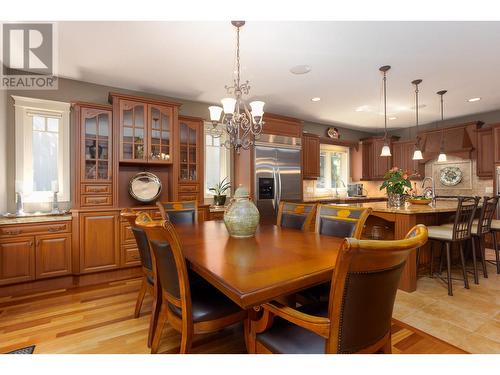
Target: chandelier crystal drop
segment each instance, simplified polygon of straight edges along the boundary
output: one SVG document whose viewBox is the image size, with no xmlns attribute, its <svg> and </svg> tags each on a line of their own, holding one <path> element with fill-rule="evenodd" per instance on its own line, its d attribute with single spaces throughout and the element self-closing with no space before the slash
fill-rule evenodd
<svg viewBox="0 0 500 375">
<path fill-rule="evenodd" d="M 227 133 L 227 138 L 222 144 L 227 148 L 233 148 L 238 154 L 241 148 L 248 150 L 254 143 L 256 138 L 260 136 L 264 123 L 263 119 L 265 102 L 261 101 L 253 101 L 249 103 L 250 110 L 242 97 L 244 95 L 249 95 L 250 87 L 248 80 L 243 83 L 240 80 L 240 29 L 245 23 L 245 21 L 231 21 L 232 25 L 236 28 L 237 37 L 236 44 L 236 75 L 232 85 L 225 87 L 228 97 L 221 99 L 222 106 L 209 106 L 210 118 L 212 124 L 211 133 L 212 137 L 216 138 L 221 137 L 224 131 Z"/>
</svg>

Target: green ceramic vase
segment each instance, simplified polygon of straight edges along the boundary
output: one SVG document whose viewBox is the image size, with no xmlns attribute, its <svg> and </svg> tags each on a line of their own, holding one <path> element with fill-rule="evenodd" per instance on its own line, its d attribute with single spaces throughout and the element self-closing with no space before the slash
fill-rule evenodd
<svg viewBox="0 0 500 375">
<path fill-rule="evenodd" d="M 254 203 L 250 200 L 248 190 L 244 187 L 240 185 L 236 190 L 234 197 L 231 200 L 224 214 L 224 222 L 229 233 L 232 237 L 239 238 L 246 238 L 254 236 L 260 219 L 260 215 L 258 210 Z"/>
</svg>

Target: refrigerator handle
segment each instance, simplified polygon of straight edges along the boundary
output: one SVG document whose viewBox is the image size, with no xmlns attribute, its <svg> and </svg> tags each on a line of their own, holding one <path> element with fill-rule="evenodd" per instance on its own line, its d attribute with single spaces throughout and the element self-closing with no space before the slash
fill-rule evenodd
<svg viewBox="0 0 500 375">
<path fill-rule="evenodd" d="M 272 200 L 273 209 L 276 211 L 276 206 L 277 188 L 277 180 L 276 171 L 274 167 L 273 168 L 273 186 L 274 192 Z"/>
<path fill-rule="evenodd" d="M 282 188 L 281 177 L 280 169 L 279 166 L 277 171 L 279 187 L 278 194 L 278 207 L 281 201 L 282 192 Z"/>
</svg>

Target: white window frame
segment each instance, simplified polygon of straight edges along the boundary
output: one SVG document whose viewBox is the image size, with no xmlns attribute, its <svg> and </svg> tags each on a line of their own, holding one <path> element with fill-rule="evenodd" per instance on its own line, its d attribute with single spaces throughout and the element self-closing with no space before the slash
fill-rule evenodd
<svg viewBox="0 0 500 375">
<path fill-rule="evenodd" d="M 336 188 L 330 187 L 321 188 L 317 186 L 317 181 L 315 188 L 317 192 L 321 193 L 325 193 L 336 192 L 343 193 L 347 192 L 347 186 L 349 178 L 350 164 L 350 148 L 336 145 L 324 144 L 320 144 L 320 155 L 322 151 L 324 152 L 341 152 L 346 153 L 346 175 L 342 180 L 346 186 Z M 329 168 L 330 163 L 331 165 L 331 158 L 326 158 L 325 163 L 325 170 L 331 172 L 331 167 Z M 325 176 L 325 181 L 331 181 L 331 176 Z"/>
<path fill-rule="evenodd" d="M 71 187 L 70 178 L 70 103 L 17 96 L 11 95 L 14 101 L 15 113 L 15 136 L 16 158 L 15 162 L 16 178 L 16 191 L 22 191 L 24 202 L 42 203 L 51 202 L 53 198 L 51 193 L 33 191 L 33 167 L 32 152 L 33 128 L 32 119 L 33 115 L 51 116 L 59 119 L 59 129 L 58 166 L 60 166 L 58 173 L 58 179 L 59 187 L 58 200 L 61 202 L 70 202 L 70 196 Z"/>
<path fill-rule="evenodd" d="M 221 147 L 221 159 L 220 164 L 221 164 L 219 180 L 220 182 L 225 176 L 232 184 L 231 177 L 231 164 L 230 159 L 231 151 L 224 146 L 223 145 L 227 138 L 227 133 L 223 132 L 220 138 Z M 213 126 L 211 122 L 204 122 L 204 134 L 203 139 L 204 155 L 206 155 L 206 135 L 210 135 L 210 130 Z M 205 175 L 204 188 L 204 198 L 212 198 L 213 194 L 208 191 L 208 187 L 206 184 L 207 179 Z M 206 163 L 207 161 L 206 156 L 204 162 L 205 173 L 206 175 L 207 167 Z M 231 192 L 231 189 L 228 189 L 224 195 L 230 196 Z"/>
</svg>

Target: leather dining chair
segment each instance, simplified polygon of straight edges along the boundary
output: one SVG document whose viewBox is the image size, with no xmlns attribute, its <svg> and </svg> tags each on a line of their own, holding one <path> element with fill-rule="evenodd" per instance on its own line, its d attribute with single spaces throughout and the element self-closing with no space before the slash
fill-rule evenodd
<svg viewBox="0 0 500 375">
<path fill-rule="evenodd" d="M 196 200 L 191 201 L 167 202 L 156 201 L 156 204 L 162 216 L 163 220 L 168 220 L 175 224 L 182 224 L 197 223 L 198 213 L 197 209 L 198 205 Z"/>
<path fill-rule="evenodd" d="M 261 306 L 263 311 L 261 318 L 250 323 L 249 351 L 253 353 L 317 354 L 326 353 L 391 353 L 391 324 L 393 308 L 400 277 L 409 255 L 412 250 L 425 244 L 427 240 L 427 228 L 423 225 L 417 225 L 410 230 L 405 239 L 389 241 L 371 240 L 360 240 L 352 238 L 346 238 L 338 254 L 334 272 L 332 277 L 330 294 L 328 302 L 306 305 L 296 309 L 281 304 L 274 301 Z"/>
<path fill-rule="evenodd" d="M 137 225 L 146 232 L 153 252 L 153 273 L 155 281 L 160 287 L 159 301 L 161 301 L 161 307 L 151 347 L 151 353 L 157 353 L 161 340 L 162 332 L 167 321 L 177 331 L 181 333 L 180 353 L 188 353 L 191 347 L 193 335 L 214 332 L 218 331 L 237 322 L 244 320 L 247 316 L 247 312 L 241 308 L 207 282 L 191 282 L 179 237 L 172 223 L 167 220 L 152 222 L 141 222 L 137 219 Z"/>
<path fill-rule="evenodd" d="M 150 325 L 148 336 L 148 347 L 151 346 L 154 329 L 156 322 L 155 306 L 157 305 L 155 295 L 156 297 L 155 289 L 157 286 L 154 281 L 150 246 L 145 231 L 136 225 L 136 219 L 140 217 L 141 222 L 145 222 L 152 221 L 152 218 L 146 213 L 140 213 L 127 208 L 121 211 L 121 217 L 125 219 L 129 222 L 133 234 L 139 251 L 142 271 L 143 275 L 140 290 L 137 299 L 134 314 L 135 319 L 139 317 L 144 298 L 146 293 L 150 293 L 153 297 L 153 311 L 151 316 Z"/>
<path fill-rule="evenodd" d="M 277 219 L 277 226 L 280 227 L 293 229 L 306 230 L 306 231 L 310 230 L 314 219 L 317 205 L 313 203 L 296 203 L 280 201 Z"/>
<path fill-rule="evenodd" d="M 372 210 L 371 208 L 364 208 L 353 206 L 332 205 L 326 204 L 319 204 L 317 208 L 316 218 L 315 231 L 321 235 L 325 235 L 344 238 L 349 237 L 360 239 L 366 221 Z M 298 293 L 298 296 L 316 302 L 328 299 L 330 292 L 330 284 L 326 283 L 312 287 Z"/>
</svg>

